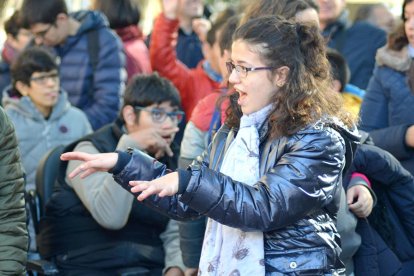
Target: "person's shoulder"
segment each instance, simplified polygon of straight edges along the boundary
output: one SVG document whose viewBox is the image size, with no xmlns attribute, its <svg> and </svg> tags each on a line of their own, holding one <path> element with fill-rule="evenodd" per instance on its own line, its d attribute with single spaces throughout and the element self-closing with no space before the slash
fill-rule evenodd
<svg viewBox="0 0 414 276">
<path fill-rule="evenodd" d="M 386 32 L 383 30 L 373 25 L 366 22 L 360 21 L 354 23 L 348 30 L 349 35 L 350 34 L 357 34 L 361 36 L 365 37 L 370 40 L 377 38 L 386 40 Z"/>
<path fill-rule="evenodd" d="M 107 19 L 102 13 L 98 11 L 86 10 L 81 10 L 79 11 L 73 12 L 69 14 L 70 16 L 71 17 L 80 23 L 80 32 L 86 32 L 92 29 L 109 28 L 109 24 Z"/>
<path fill-rule="evenodd" d="M 359 143 L 360 138 L 360 134 L 355 126 L 349 127 L 336 117 L 324 117 L 312 124 L 308 125 L 297 132 L 296 137 L 301 137 L 301 139 L 313 140 L 321 142 L 339 142 L 343 143 L 344 140 L 354 143 Z"/>
<path fill-rule="evenodd" d="M 66 112 L 66 116 L 65 114 L 66 120 L 68 120 L 74 123 L 80 127 L 91 129 L 91 127 L 88 118 L 84 112 L 80 109 L 74 106 L 70 106 Z"/>
<path fill-rule="evenodd" d="M 68 115 L 74 118 L 83 119 L 87 120 L 87 117 L 84 111 L 83 111 L 77 107 L 71 105 L 68 109 L 67 112 Z"/>
</svg>

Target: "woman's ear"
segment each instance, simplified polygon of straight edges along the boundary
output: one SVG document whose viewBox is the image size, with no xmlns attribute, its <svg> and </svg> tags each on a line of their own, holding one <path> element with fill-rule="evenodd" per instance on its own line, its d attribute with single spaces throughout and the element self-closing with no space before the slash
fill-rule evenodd
<svg viewBox="0 0 414 276">
<path fill-rule="evenodd" d="M 285 66 L 283 66 L 276 69 L 275 82 L 276 86 L 279 87 L 283 87 L 285 84 L 288 78 L 289 72 L 290 71 L 289 67 Z"/>
<path fill-rule="evenodd" d="M 340 92 L 342 92 L 341 89 L 341 82 L 338 80 L 333 80 L 332 83 L 334 91 L 342 93 Z"/>
<path fill-rule="evenodd" d="M 15 83 L 15 87 L 22 96 L 28 96 L 29 93 L 28 92 L 29 87 L 27 85 L 20 81 L 18 81 Z"/>
<path fill-rule="evenodd" d="M 128 105 L 124 106 L 121 112 L 122 112 L 122 116 L 124 120 L 126 125 L 128 126 L 132 126 L 132 125 L 136 124 L 136 114 L 134 109 L 131 105 Z"/>
</svg>

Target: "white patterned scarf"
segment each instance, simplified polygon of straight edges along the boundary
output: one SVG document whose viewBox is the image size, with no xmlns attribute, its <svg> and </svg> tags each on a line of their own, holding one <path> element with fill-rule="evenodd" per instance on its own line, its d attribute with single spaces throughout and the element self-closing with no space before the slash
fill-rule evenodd
<svg viewBox="0 0 414 276">
<path fill-rule="evenodd" d="M 264 247 L 263 232 L 246 232 L 219 223 L 209 218 L 207 224 L 200 261 L 199 270 L 199 275 L 227 275 L 231 276 L 244 275 L 252 275 L 256 276 L 265 275 L 264 258 Z M 271 104 L 264 108 L 250 115 L 243 115 L 240 122 L 240 128 L 236 137 L 230 145 L 224 157 L 220 172 L 230 177 L 234 180 L 251 186 L 259 180 L 259 138 L 258 129 L 266 119 L 271 109 Z"/>
</svg>

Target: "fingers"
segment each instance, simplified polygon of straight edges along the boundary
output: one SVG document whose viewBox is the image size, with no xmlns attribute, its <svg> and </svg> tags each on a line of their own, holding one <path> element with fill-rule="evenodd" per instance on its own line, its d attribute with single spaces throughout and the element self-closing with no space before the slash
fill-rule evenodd
<svg viewBox="0 0 414 276">
<path fill-rule="evenodd" d="M 348 189 L 346 194 L 347 200 L 347 204 L 349 205 L 353 203 L 355 199 L 356 195 L 355 194 L 356 189 L 353 187 L 349 189 Z"/>
<path fill-rule="evenodd" d="M 367 197 L 363 195 L 358 196 L 358 200 L 352 204 L 349 205 L 349 209 L 357 216 L 361 218 L 363 218 L 367 217 L 371 213 L 373 204 L 372 199 L 371 197 Z"/>
<path fill-rule="evenodd" d="M 347 200 L 349 207 L 350 210 L 357 216 L 361 218 L 363 218 L 367 217 L 371 213 L 373 205 L 373 200 L 371 194 L 367 188 L 365 186 L 361 185 L 357 185 L 352 187 L 348 189 L 347 194 Z"/>
<path fill-rule="evenodd" d="M 365 204 L 363 204 L 358 202 L 349 206 L 350 209 L 357 217 L 362 218 L 368 217 L 372 209 L 369 205 Z"/>
<path fill-rule="evenodd" d="M 87 153 L 81 152 L 68 152 L 61 154 L 60 159 L 63 161 L 73 160 L 88 161 L 92 159 L 92 155 Z"/>
<path fill-rule="evenodd" d="M 174 155 L 173 152 L 170 147 L 167 143 L 165 143 L 164 150 L 166 154 L 170 157 L 172 157 Z"/>
<path fill-rule="evenodd" d="M 131 188 L 131 192 L 136 193 L 142 192 L 138 195 L 137 200 L 142 201 L 148 197 L 155 194 L 157 194 L 162 190 L 154 183 L 149 182 L 151 181 L 130 181 L 129 184 L 134 187 Z"/>
<path fill-rule="evenodd" d="M 109 167 L 110 168 L 114 166 L 112 165 L 116 163 L 116 160 L 112 161 L 107 164 L 106 162 L 107 162 L 105 158 L 98 158 L 100 159 L 95 159 L 84 163 L 77 167 L 68 175 L 71 179 L 77 176 L 78 174 L 82 178 L 84 178 L 95 172 L 100 171 L 108 171 Z"/>
<path fill-rule="evenodd" d="M 90 163 L 87 162 L 77 167 L 68 175 L 70 179 L 71 179 L 77 176 L 78 175 L 82 178 L 84 178 L 97 171 L 95 168 L 91 167 Z M 91 160 L 90 162 L 92 162 Z"/>
<path fill-rule="evenodd" d="M 171 192 L 168 191 L 168 185 L 163 185 L 154 181 L 130 181 L 129 184 L 133 187 L 130 189 L 132 193 L 140 193 L 137 198 L 140 202 L 152 195 L 157 195 L 160 197 L 171 195 Z"/>
<path fill-rule="evenodd" d="M 158 159 L 162 157 L 166 154 L 170 157 L 174 156 L 173 155 L 173 152 L 170 147 L 170 146 L 162 137 L 158 137 L 156 140 L 155 144 L 153 146 L 155 150 L 155 158 Z"/>
</svg>

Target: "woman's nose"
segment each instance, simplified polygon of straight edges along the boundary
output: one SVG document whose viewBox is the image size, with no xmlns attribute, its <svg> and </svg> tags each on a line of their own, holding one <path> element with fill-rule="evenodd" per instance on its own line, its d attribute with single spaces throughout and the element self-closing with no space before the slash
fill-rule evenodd
<svg viewBox="0 0 414 276">
<path fill-rule="evenodd" d="M 229 82 L 233 84 L 235 84 L 239 82 L 240 82 L 240 78 L 239 78 L 238 74 L 235 69 L 233 69 L 230 74 L 229 77 Z"/>
</svg>

